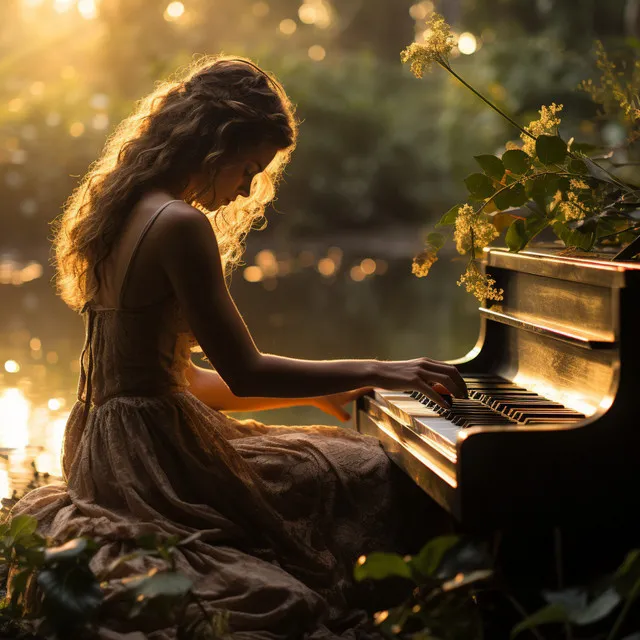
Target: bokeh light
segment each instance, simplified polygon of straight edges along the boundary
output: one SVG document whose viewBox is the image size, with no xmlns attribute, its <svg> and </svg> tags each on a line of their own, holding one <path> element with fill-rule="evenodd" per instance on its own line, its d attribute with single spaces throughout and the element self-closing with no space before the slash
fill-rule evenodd
<svg viewBox="0 0 640 640">
<path fill-rule="evenodd" d="M 295 21 L 291 19 L 285 19 L 280 22 L 279 27 L 280 32 L 284 35 L 291 35 L 297 30 L 297 25 Z"/>
<path fill-rule="evenodd" d="M 82 136 L 85 131 L 85 125 L 81 122 L 75 122 L 69 127 L 69 132 L 72 137 L 78 137 Z"/>
<path fill-rule="evenodd" d="M 262 270 L 259 266 L 255 265 L 244 268 L 243 275 L 245 281 L 254 283 L 259 282 L 263 279 L 263 274 Z"/>
<path fill-rule="evenodd" d="M 326 55 L 326 51 L 323 46 L 317 45 L 313 45 L 308 49 L 308 54 L 311 59 L 315 61 L 321 61 L 325 59 Z"/>
<path fill-rule="evenodd" d="M 476 51 L 477 47 L 477 42 L 476 38 L 472 33 L 468 32 L 464 32 L 459 36 L 458 43 L 458 48 L 461 54 L 470 55 Z"/>
<path fill-rule="evenodd" d="M 11 373 L 16 373 L 20 371 L 20 366 L 18 362 L 14 360 L 7 360 L 4 364 L 4 368 L 6 372 Z"/>
<path fill-rule="evenodd" d="M 261 18 L 266 16 L 269 14 L 270 8 L 267 2 L 261 2 L 257 2 L 252 5 L 252 12 L 254 16 Z"/>
<path fill-rule="evenodd" d="M 174 1 L 169 4 L 166 9 L 164 13 L 164 18 L 169 21 L 175 21 L 179 19 L 184 15 L 185 11 L 185 7 L 183 3 L 179 1 Z"/>
<path fill-rule="evenodd" d="M 54 11 L 59 13 L 63 13 L 67 12 L 72 8 L 74 4 L 74 0 L 54 0 L 53 7 Z"/>
<path fill-rule="evenodd" d="M 82 17 L 88 20 L 96 19 L 98 15 L 97 6 L 95 0 L 78 0 L 78 5 L 77 3 L 78 10 Z"/>
</svg>

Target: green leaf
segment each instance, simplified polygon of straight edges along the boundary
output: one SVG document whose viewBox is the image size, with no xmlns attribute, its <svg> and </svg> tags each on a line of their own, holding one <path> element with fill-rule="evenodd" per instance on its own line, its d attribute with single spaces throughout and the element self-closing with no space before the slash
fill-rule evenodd
<svg viewBox="0 0 640 640">
<path fill-rule="evenodd" d="M 511 188 L 505 189 L 499 192 L 494 196 L 493 201 L 497 209 L 501 211 L 507 209 L 511 206 Z"/>
<path fill-rule="evenodd" d="M 585 162 L 579 159 L 573 158 L 570 159 L 568 167 L 571 172 L 580 174 L 584 175 L 589 173 L 588 168 Z"/>
<path fill-rule="evenodd" d="M 426 242 L 432 245 L 436 249 L 440 249 L 444 245 L 445 241 L 445 237 L 439 233 L 433 232 L 428 234 L 426 238 Z"/>
<path fill-rule="evenodd" d="M 522 249 L 526 245 L 527 237 L 524 220 L 516 219 L 509 227 L 505 237 L 505 241 L 510 251 L 516 252 Z"/>
<path fill-rule="evenodd" d="M 536 627 L 543 624 L 568 622 L 568 618 L 565 609 L 560 604 L 551 604 L 530 615 L 513 628 L 509 637 L 513 639 L 523 631 Z"/>
<path fill-rule="evenodd" d="M 501 180 L 505 173 L 505 168 L 502 161 L 497 157 L 493 155 L 478 155 L 474 157 L 486 175 L 499 181 Z"/>
<path fill-rule="evenodd" d="M 402 557 L 397 554 L 389 553 L 375 552 L 368 555 L 364 563 L 356 565 L 354 569 L 354 577 L 357 582 L 366 579 L 372 579 L 376 580 L 386 578 L 392 576 L 399 576 L 407 578 L 411 578 L 411 572 L 409 566 Z"/>
<path fill-rule="evenodd" d="M 528 171 L 531 165 L 531 158 L 524 151 L 517 149 L 512 149 L 504 152 L 502 156 L 502 162 L 505 168 L 515 174 L 522 175 Z"/>
<path fill-rule="evenodd" d="M 11 580 L 11 605 L 16 606 L 21 595 L 24 594 L 28 581 L 29 577 L 32 573 L 32 568 L 27 568 L 15 575 Z"/>
<path fill-rule="evenodd" d="M 455 205 L 448 211 L 444 214 L 440 220 L 435 226 L 437 228 L 443 226 L 449 226 L 455 224 L 456 219 L 460 205 Z"/>
<path fill-rule="evenodd" d="M 465 183 L 472 197 L 479 199 L 484 199 L 494 194 L 495 190 L 492 180 L 484 174 L 478 173 L 473 173 L 465 178 Z"/>
<path fill-rule="evenodd" d="M 613 579 L 614 585 L 618 593 L 623 597 L 628 597 L 634 589 L 636 584 L 640 581 L 640 549 L 632 549 L 627 555 L 615 574 Z"/>
<path fill-rule="evenodd" d="M 513 207 L 519 207 L 524 205 L 528 200 L 528 199 L 524 185 L 519 183 L 513 185 L 509 191 L 510 199 L 510 205 Z"/>
<path fill-rule="evenodd" d="M 69 541 L 60 546 L 49 548 L 44 551 L 44 560 L 46 564 L 50 564 L 77 560 L 83 556 L 88 549 L 88 539 L 81 537 Z"/>
<path fill-rule="evenodd" d="M 187 577 L 182 574 L 174 572 L 163 572 L 154 574 L 145 578 L 140 582 L 133 586 L 133 590 L 137 600 L 139 601 L 160 596 L 171 597 L 178 597 L 186 595 L 193 586 L 193 582 Z"/>
<path fill-rule="evenodd" d="M 160 542 L 159 536 L 155 533 L 150 533 L 141 535 L 136 538 L 136 542 L 137 546 L 143 549 L 150 550 L 155 550 Z"/>
<path fill-rule="evenodd" d="M 564 243 L 568 247 L 576 247 L 585 250 L 590 250 L 595 242 L 596 236 L 595 231 L 591 231 L 586 233 L 576 229 L 572 229 L 564 223 L 560 222 L 556 222 L 551 226 L 554 232 Z"/>
<path fill-rule="evenodd" d="M 36 530 L 38 523 L 37 519 L 31 516 L 23 514 L 13 518 L 10 526 L 9 533 L 16 541 L 21 537 L 31 536 Z"/>
<path fill-rule="evenodd" d="M 539 160 L 544 164 L 553 164 L 563 162 L 566 156 L 567 150 L 567 145 L 559 136 L 543 135 L 538 136 L 535 143 L 536 153 Z"/>
<path fill-rule="evenodd" d="M 440 586 L 443 592 L 451 591 L 467 587 L 481 581 L 484 581 L 493 576 L 494 571 L 486 569 L 488 570 L 481 570 L 473 571 L 467 574 L 460 573 L 452 579 L 447 581 Z"/>
<path fill-rule="evenodd" d="M 619 605 L 622 600 L 620 596 L 612 587 L 608 587 L 589 602 L 590 597 L 586 589 L 580 587 L 565 589 L 561 591 L 543 591 L 543 597 L 548 603 L 562 606 L 566 613 L 568 621 L 578 625 L 589 625 L 606 617 Z"/>
<path fill-rule="evenodd" d="M 461 536 L 440 536 L 435 538 L 422 547 L 418 555 L 413 558 L 410 562 L 411 567 L 420 574 L 426 577 L 434 577 L 446 553 L 461 541 Z"/>
<path fill-rule="evenodd" d="M 37 576 L 37 582 L 44 594 L 45 613 L 53 620 L 69 625 L 75 624 L 79 625 L 90 618 L 99 608 L 103 600 L 103 594 L 95 577 L 89 567 L 75 564 L 57 567 L 40 571 Z"/>
</svg>

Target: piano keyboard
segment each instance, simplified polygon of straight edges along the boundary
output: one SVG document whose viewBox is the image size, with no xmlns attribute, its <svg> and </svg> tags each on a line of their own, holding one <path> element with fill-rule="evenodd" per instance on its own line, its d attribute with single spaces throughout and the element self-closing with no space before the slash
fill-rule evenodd
<svg viewBox="0 0 640 640">
<path fill-rule="evenodd" d="M 474 427 L 529 426 L 551 424 L 569 424 L 585 418 L 582 414 L 515 384 L 507 379 L 490 374 L 463 375 L 469 394 L 468 399 L 450 398 L 451 408 L 445 410 L 422 393 L 375 390 L 375 399 L 389 413 L 400 420 L 423 437 L 429 432 L 453 444 L 460 430 Z"/>
</svg>

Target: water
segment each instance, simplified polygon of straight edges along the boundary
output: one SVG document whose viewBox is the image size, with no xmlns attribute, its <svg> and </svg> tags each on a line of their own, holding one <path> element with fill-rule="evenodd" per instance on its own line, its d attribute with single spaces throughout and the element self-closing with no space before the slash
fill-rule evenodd
<svg viewBox="0 0 640 640">
<path fill-rule="evenodd" d="M 236 270 L 231 286 L 232 295 L 260 351 L 305 359 L 370 358 L 396 360 L 425 356 L 447 360 L 465 355 L 475 345 L 479 324 L 476 301 L 455 284 L 464 263 L 441 257 L 426 280 L 412 276 L 410 257 L 415 238 L 374 243 L 342 242 L 348 249 L 339 249 L 340 241 L 296 242 L 295 248 L 268 248 L 262 239 L 248 245 L 245 260 L 248 268 Z M 46 271 L 45 276 L 17 286 L 0 284 L 0 482 L 0 496 L 10 495 L 13 489 L 23 487 L 30 474 L 29 463 L 34 459 L 38 469 L 56 476 L 60 475 L 59 458 L 65 422 L 75 399 L 78 371 L 78 359 L 84 338 L 83 321 L 55 296 Z M 310 406 L 239 414 L 273 424 L 341 424 L 334 418 Z"/>
</svg>

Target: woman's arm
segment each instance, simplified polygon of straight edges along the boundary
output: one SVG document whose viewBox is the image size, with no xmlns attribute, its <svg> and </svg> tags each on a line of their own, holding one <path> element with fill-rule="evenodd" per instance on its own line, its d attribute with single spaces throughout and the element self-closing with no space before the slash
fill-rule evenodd
<svg viewBox="0 0 640 640">
<path fill-rule="evenodd" d="M 371 387 L 356 389 L 341 393 L 304 398 L 239 397 L 234 395 L 218 373 L 213 370 L 199 367 L 190 360 L 190 365 L 186 372 L 190 392 L 206 405 L 220 411 L 255 411 L 296 406 L 312 406 L 344 422 L 350 419 L 351 415 L 345 407 L 364 394 L 373 391 Z"/>
<path fill-rule="evenodd" d="M 261 353 L 255 344 L 227 288 L 217 241 L 209 220 L 198 210 L 185 203 L 174 203 L 169 205 L 150 232 L 160 257 L 158 262 L 173 290 L 192 332 L 209 360 L 236 397 L 294 398 L 303 399 L 313 396 L 322 396 L 370 386 L 404 390 L 419 390 L 445 408 L 447 402 L 433 389 L 432 384 L 438 381 L 458 397 L 466 397 L 466 385 L 454 366 L 424 357 L 408 361 L 344 360 L 311 361 Z"/>
<path fill-rule="evenodd" d="M 189 384 L 189 391 L 207 406 L 222 411 L 255 411 L 305 405 L 316 405 L 312 398 L 287 398 L 265 397 L 239 397 L 233 394 L 222 378 L 216 371 L 199 367 L 191 362 L 186 374 Z"/>
</svg>

